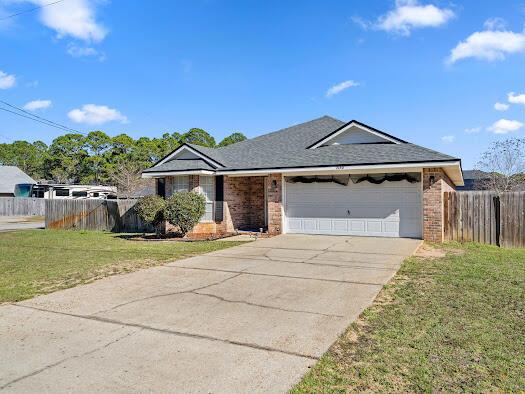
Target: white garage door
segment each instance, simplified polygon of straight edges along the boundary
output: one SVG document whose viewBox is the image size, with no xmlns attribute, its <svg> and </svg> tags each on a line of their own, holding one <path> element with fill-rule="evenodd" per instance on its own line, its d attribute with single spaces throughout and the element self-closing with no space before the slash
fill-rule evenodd
<svg viewBox="0 0 525 394">
<path fill-rule="evenodd" d="M 397 237 L 407 237 L 422 238 L 421 183 L 408 183 L 406 180 L 395 182 L 384 182 L 378 185 L 366 181 L 356 184 L 350 181 L 347 187 L 332 182 L 328 183 L 285 183 L 285 198 L 286 232 L 293 233 L 347 235 Z"/>
</svg>

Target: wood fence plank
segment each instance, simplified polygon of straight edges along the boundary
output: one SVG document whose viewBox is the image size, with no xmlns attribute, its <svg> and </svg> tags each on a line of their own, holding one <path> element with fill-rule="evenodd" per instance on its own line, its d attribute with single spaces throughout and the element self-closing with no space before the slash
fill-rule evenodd
<svg viewBox="0 0 525 394">
<path fill-rule="evenodd" d="M 0 197 L 0 216 L 45 216 L 45 200 L 37 198 L 11 197 Z"/>
<path fill-rule="evenodd" d="M 46 228 L 74 229 L 75 230 L 92 230 L 122 232 L 154 232 L 154 228 L 141 220 L 136 213 L 134 209 L 137 200 L 78 200 L 55 199 L 51 200 L 46 200 Z"/>
</svg>

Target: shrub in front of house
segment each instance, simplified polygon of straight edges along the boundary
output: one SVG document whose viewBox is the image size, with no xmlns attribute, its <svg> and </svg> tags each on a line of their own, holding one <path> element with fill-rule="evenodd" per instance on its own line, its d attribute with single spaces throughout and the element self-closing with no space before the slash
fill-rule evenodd
<svg viewBox="0 0 525 394">
<path fill-rule="evenodd" d="M 177 227 L 183 237 L 194 228 L 204 214 L 205 212 L 205 196 L 192 192 L 184 192 L 176 192 L 166 200 L 165 219 L 172 225 Z"/>
<path fill-rule="evenodd" d="M 157 195 L 149 195 L 139 199 L 135 205 L 135 210 L 140 218 L 146 223 L 153 225 L 155 228 L 156 234 L 159 235 L 160 233 L 160 227 L 165 219 L 166 200 L 161 197 Z"/>
</svg>

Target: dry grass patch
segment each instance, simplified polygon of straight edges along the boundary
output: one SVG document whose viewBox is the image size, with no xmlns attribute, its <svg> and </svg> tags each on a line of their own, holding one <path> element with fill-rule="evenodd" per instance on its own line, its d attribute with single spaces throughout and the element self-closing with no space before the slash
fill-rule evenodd
<svg viewBox="0 0 525 394">
<path fill-rule="evenodd" d="M 238 245 L 243 242 L 221 241 L 172 242 L 134 242 L 123 239 L 117 234 L 101 232 L 62 231 L 56 230 L 32 230 L 3 233 L 0 234 L 0 302 L 12 302 L 94 281 L 107 276 L 130 272 L 163 264 L 167 262 Z"/>
</svg>

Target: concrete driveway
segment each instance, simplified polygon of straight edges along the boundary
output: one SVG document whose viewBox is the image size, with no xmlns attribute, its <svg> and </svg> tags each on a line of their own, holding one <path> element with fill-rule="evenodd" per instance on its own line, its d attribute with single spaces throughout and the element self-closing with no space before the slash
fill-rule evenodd
<svg viewBox="0 0 525 394">
<path fill-rule="evenodd" d="M 22 392 L 91 392 L 95 391 L 132 392 L 158 391 L 165 392 L 284 392 L 300 379 L 346 328 L 373 300 L 382 287 L 396 272 L 404 258 L 412 254 L 420 244 L 420 240 L 323 236 L 283 235 L 129 274 L 111 277 L 96 282 L 15 304 L 0 306 L 0 388 L 7 391 Z"/>
</svg>

